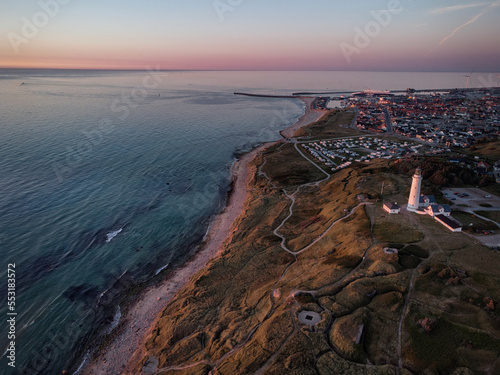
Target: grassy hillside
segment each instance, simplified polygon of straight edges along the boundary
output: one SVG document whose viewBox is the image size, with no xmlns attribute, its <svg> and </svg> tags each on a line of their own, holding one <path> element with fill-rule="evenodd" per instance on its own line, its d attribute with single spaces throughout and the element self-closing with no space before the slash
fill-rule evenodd
<svg viewBox="0 0 500 375">
<path fill-rule="evenodd" d="M 381 209 L 385 200 L 403 202 L 410 182 L 405 174 L 396 174 L 390 161 L 380 161 L 370 165 L 347 168 L 318 184 L 326 176 L 299 155 L 291 144 L 278 144 L 256 158 L 251 194 L 231 240 L 218 258 L 214 259 L 184 287 L 162 313 L 146 343 L 147 354 L 135 369 L 139 374 L 143 365 L 153 356 L 159 362 L 155 373 L 168 374 L 370 374 L 395 374 L 400 360 L 403 365 L 399 374 L 419 373 L 432 374 L 467 373 L 467 369 L 480 374 L 500 373 L 500 309 L 497 304 L 500 299 L 499 255 L 463 234 L 452 233 L 430 218 L 405 212 L 391 216 Z M 298 319 L 302 310 L 317 313 L 321 320 L 313 326 Z M 388 252 L 388 247 L 399 251 Z"/>
</svg>

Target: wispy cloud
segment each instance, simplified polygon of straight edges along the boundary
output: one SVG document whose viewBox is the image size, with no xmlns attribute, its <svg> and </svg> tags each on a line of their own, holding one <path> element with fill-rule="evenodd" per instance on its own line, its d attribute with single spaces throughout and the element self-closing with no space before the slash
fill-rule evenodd
<svg viewBox="0 0 500 375">
<path fill-rule="evenodd" d="M 489 6 L 484 9 L 479 13 L 463 24 L 457 27 L 448 35 L 442 39 L 439 43 L 439 45 L 440 45 L 444 44 L 447 40 L 453 37 L 457 32 L 466 27 L 474 23 L 493 8 L 496 7 L 500 6 L 500 1 L 498 1 L 491 3 L 487 3 Z M 449 7 L 447 8 L 451 8 L 462 7 L 463 10 L 466 5 L 460 5 L 462 6 Z M 476 7 L 479 4 L 475 4 Z M 485 5 L 484 2 L 483 5 Z"/>
<path fill-rule="evenodd" d="M 434 9 L 430 11 L 431 14 L 442 15 L 440 14 L 445 14 L 453 12 L 471 8 L 488 5 L 491 5 L 491 3 L 486 3 L 482 2 L 484 3 L 476 3 L 459 5 L 444 7 Z"/>
</svg>

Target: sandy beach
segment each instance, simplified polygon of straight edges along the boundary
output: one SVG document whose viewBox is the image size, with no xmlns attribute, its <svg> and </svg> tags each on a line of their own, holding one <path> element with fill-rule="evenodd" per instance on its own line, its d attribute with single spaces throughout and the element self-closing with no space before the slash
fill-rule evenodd
<svg viewBox="0 0 500 375">
<path fill-rule="evenodd" d="M 242 156 L 233 166 L 232 171 L 233 189 L 224 211 L 215 218 L 208 231 L 203 248 L 195 254 L 193 258 L 180 268 L 175 270 L 166 280 L 153 287 L 144 290 L 123 318 L 111 343 L 107 346 L 91 361 L 87 363 L 78 374 L 89 375 L 108 375 L 131 374 L 136 364 L 144 355 L 142 341 L 148 334 L 158 316 L 173 297 L 196 273 L 203 269 L 210 260 L 218 255 L 224 244 L 230 237 L 233 230 L 233 224 L 242 212 L 248 195 L 249 183 L 253 174 L 250 163 L 256 155 L 275 142 L 271 142 L 263 145 Z M 306 105 L 305 113 L 291 126 L 281 132 L 282 136 L 289 138 L 300 128 L 317 120 L 328 111 L 312 110 L 311 105 L 314 98 L 300 98 Z"/>
<path fill-rule="evenodd" d="M 128 312 L 118 328 L 119 332 L 110 345 L 101 352 L 96 359 L 85 366 L 79 373 L 87 375 L 118 374 L 128 373 L 142 356 L 141 340 L 147 335 L 150 328 L 158 315 L 175 294 L 187 283 L 192 276 L 205 267 L 208 261 L 216 256 L 231 232 L 233 224 L 242 211 L 247 195 L 247 188 L 252 176 L 250 162 L 256 155 L 272 143 L 263 145 L 244 155 L 232 167 L 233 185 L 233 190 L 226 207 L 222 213 L 216 217 L 211 225 L 207 236 L 205 245 L 188 263 L 173 272 L 167 280 L 158 285 L 145 290 Z"/>
<path fill-rule="evenodd" d="M 305 109 L 305 113 L 290 127 L 285 129 L 280 132 L 281 135 L 286 138 L 292 138 L 296 131 L 302 127 L 310 124 L 314 122 L 319 120 L 324 114 L 329 112 L 325 110 L 321 110 L 313 109 L 311 105 L 315 98 L 311 97 L 296 97 L 301 100 L 306 104 Z"/>
</svg>

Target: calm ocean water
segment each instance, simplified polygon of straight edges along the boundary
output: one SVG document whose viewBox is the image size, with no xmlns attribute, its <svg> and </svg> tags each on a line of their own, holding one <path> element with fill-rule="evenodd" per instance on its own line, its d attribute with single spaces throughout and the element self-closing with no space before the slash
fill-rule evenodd
<svg viewBox="0 0 500 375">
<path fill-rule="evenodd" d="M 456 73 L 230 72 L 135 72 L 0 70 L 0 277 L 1 281 L 0 370 L 0 374 L 57 374 L 67 367 L 74 354 L 102 316 L 97 314 L 96 305 L 107 306 L 112 312 L 104 331 L 109 332 L 117 322 L 121 312 L 107 302 L 121 290 L 118 286 L 145 282 L 185 261 L 207 229 L 208 219 L 223 207 L 230 182 L 230 167 L 237 153 L 251 149 L 256 143 L 279 139 L 279 130 L 291 125 L 304 111 L 301 102 L 284 99 L 264 99 L 234 96 L 234 91 L 286 94 L 300 90 L 347 90 L 464 87 L 465 75 Z M 9 345 L 7 315 L 7 265 L 15 262 L 16 278 L 16 370 L 9 368 L 6 350 Z M 471 85 L 480 86 L 481 82 L 473 77 Z"/>
</svg>

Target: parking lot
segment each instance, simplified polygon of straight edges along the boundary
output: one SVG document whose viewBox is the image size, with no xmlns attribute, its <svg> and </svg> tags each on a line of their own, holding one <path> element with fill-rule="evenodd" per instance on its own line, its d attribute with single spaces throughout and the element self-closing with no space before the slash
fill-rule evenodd
<svg viewBox="0 0 500 375">
<path fill-rule="evenodd" d="M 452 209 L 468 212 L 477 215 L 474 211 L 500 211 L 500 198 L 497 196 L 477 188 L 447 188 L 442 190 L 442 191 L 446 198 L 453 202 Z M 500 234 L 498 229 L 495 234 L 469 234 L 482 243 L 487 246 L 494 247 L 500 246 Z M 484 205 L 489 205 L 492 207 L 484 207 Z M 495 224 L 500 226 L 500 222 Z M 488 219 L 482 217 L 478 215 L 480 217 L 484 219 Z"/>
<path fill-rule="evenodd" d="M 484 191 L 478 188 L 447 188 L 442 190 L 442 191 L 446 198 L 448 196 L 455 206 L 462 208 L 461 205 L 466 205 L 472 210 L 479 210 L 484 211 L 491 210 L 493 211 L 500 210 L 500 198 L 490 193 Z M 485 207 L 480 205 L 491 205 L 491 207 Z"/>
</svg>

